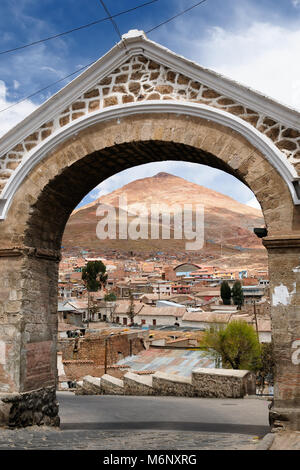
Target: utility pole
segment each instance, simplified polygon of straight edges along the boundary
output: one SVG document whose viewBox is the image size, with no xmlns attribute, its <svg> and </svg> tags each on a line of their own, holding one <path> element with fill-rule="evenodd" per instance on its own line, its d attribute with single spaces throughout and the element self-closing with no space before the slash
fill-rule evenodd
<svg viewBox="0 0 300 470">
<path fill-rule="evenodd" d="M 107 359 L 108 343 L 108 338 L 105 338 L 105 351 L 104 366 L 104 374 L 108 373 L 107 372 Z"/>
<path fill-rule="evenodd" d="M 256 309 L 256 303 L 254 299 L 253 301 L 254 311 L 254 315 L 256 327 L 256 331 L 258 339 L 259 339 L 258 326 L 257 320 Z"/>
<path fill-rule="evenodd" d="M 88 289 L 88 305 L 87 320 L 87 329 L 89 328 L 90 314 L 90 292 Z"/>
</svg>

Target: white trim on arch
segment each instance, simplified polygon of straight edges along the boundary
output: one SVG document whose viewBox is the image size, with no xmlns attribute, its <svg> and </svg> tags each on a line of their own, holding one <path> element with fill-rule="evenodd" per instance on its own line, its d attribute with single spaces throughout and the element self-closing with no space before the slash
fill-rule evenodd
<svg viewBox="0 0 300 470">
<path fill-rule="evenodd" d="M 149 102 L 139 102 L 114 106 L 82 117 L 57 130 L 46 139 L 30 151 L 11 176 L 6 185 L 2 193 L 0 201 L 0 220 L 4 220 L 16 192 L 23 181 L 33 168 L 51 151 L 58 145 L 82 130 L 94 124 L 137 114 L 158 113 L 172 113 L 199 117 L 226 126 L 237 132 L 244 137 L 262 153 L 270 163 L 280 174 L 288 186 L 295 205 L 300 205 L 300 198 L 295 188 L 299 183 L 299 178 L 293 165 L 289 163 L 286 157 L 275 145 L 269 138 L 260 132 L 250 124 L 238 117 L 223 110 L 215 108 L 202 104 L 164 100 L 164 101 L 157 100 Z"/>
</svg>

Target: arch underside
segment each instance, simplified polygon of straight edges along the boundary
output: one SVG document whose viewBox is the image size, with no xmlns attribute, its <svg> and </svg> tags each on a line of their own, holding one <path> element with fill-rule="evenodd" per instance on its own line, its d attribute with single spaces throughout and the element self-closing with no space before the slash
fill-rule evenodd
<svg viewBox="0 0 300 470">
<path fill-rule="evenodd" d="M 0 196 L 0 220 L 4 219 L 18 189 L 22 183 L 34 168 L 42 162 L 48 155 L 53 153 L 59 145 L 70 140 L 77 140 L 77 135 L 88 130 L 97 124 L 108 124 L 115 119 L 118 124 L 121 120 L 140 119 L 147 121 L 147 119 L 154 120 L 156 116 L 173 117 L 180 117 L 184 120 L 198 120 L 200 124 L 204 122 L 214 124 L 225 129 L 227 133 L 234 132 L 233 139 L 237 141 L 239 137 L 247 141 L 254 149 L 262 154 L 266 161 L 270 163 L 273 168 L 277 170 L 283 181 L 289 189 L 292 198 L 295 205 L 300 204 L 300 192 L 297 173 L 294 168 L 287 160 L 284 155 L 270 140 L 251 125 L 243 120 L 224 111 L 215 109 L 207 105 L 188 103 L 190 104 L 176 103 L 167 101 L 162 104 L 156 101 L 149 103 L 136 103 L 119 107 L 115 106 L 110 109 L 77 120 L 59 130 L 29 152 L 28 156 L 12 174 Z M 175 135 L 174 142 L 183 142 L 188 146 L 191 142 L 181 136 Z M 218 145 L 211 145 L 209 153 L 218 157 Z M 144 136 L 133 137 L 133 141 L 145 140 Z M 185 131 L 189 136 L 192 132 L 185 126 Z M 143 150 L 142 154 L 146 159 L 150 156 Z M 141 160 L 137 147 L 136 160 Z M 226 166 L 225 171 L 231 172 L 230 166 Z M 158 138 L 148 135 L 153 140 L 161 140 Z M 173 141 L 172 136 L 168 136 L 167 141 Z M 196 148 L 201 151 L 201 147 L 197 142 Z M 119 134 L 117 130 L 117 142 L 119 142 Z M 198 136 L 197 131 L 191 140 Z M 180 130 L 175 127 L 175 134 Z M 216 162 L 212 160 L 212 167 Z M 127 136 L 126 143 L 130 140 Z M 133 134 L 138 134 L 134 130 Z"/>
<path fill-rule="evenodd" d="M 222 170 L 234 176 L 236 172 L 227 164 L 213 155 L 188 145 L 171 142 L 158 141 L 131 142 L 117 145 L 93 153 L 76 162 L 54 178 L 41 193 L 37 203 L 33 206 L 30 225 L 32 229 L 27 230 L 25 244 L 30 246 L 41 247 L 59 250 L 64 228 L 71 213 L 76 206 L 83 198 L 88 193 L 101 182 L 117 173 L 129 168 L 147 163 L 171 160 L 176 161 L 184 161 L 202 164 Z M 48 226 L 49 234 L 60 221 L 60 227 L 55 238 L 45 239 L 45 235 Z"/>
</svg>

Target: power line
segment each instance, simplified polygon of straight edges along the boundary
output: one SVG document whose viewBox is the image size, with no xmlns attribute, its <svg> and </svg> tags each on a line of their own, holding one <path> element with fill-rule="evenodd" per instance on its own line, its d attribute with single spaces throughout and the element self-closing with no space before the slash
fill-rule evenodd
<svg viewBox="0 0 300 470">
<path fill-rule="evenodd" d="M 97 58 L 96 60 L 80 68 L 64 77 L 42 88 L 20 100 L 19 101 L 12 104 L 7 107 L 0 110 L 0 114 L 1 113 L 25 101 L 40 93 L 61 82 L 74 75 L 92 65 L 96 62 Z"/>
<path fill-rule="evenodd" d="M 202 4 L 206 2 L 208 0 L 202 0 L 194 5 L 180 12 L 174 16 L 168 19 L 154 27 L 147 31 L 145 32 L 148 34 L 155 30 L 180 16 Z"/>
<path fill-rule="evenodd" d="M 122 39 L 122 37 L 119 29 L 116 23 L 112 17 L 110 13 L 103 0 L 99 0 L 105 11 L 109 17 L 112 24 L 116 32 L 120 39 L 121 41 Z"/>
<path fill-rule="evenodd" d="M 160 0 L 151 0 L 147 2 L 140 5 L 127 10 L 125 10 L 113 15 L 108 14 L 108 16 L 95 21 L 72 29 L 46 38 L 42 39 L 20 46 L 4 51 L 0 51 L 0 55 L 2 55 L 20 50 L 57 38 L 71 33 L 77 31 L 87 28 L 105 21 L 109 20 L 113 21 L 113 18 L 123 15 L 136 10 L 143 7 L 159 1 Z"/>
<path fill-rule="evenodd" d="M 69 74 L 61 79 L 54 82 L 46 86 L 27 96 L 15 103 L 14 103 L 7 107 L 0 110 L 0 114 L 1 113 L 15 106 L 48 89 L 56 84 L 61 82 L 70 77 L 90 66 L 95 63 L 97 59 L 92 62 Z M 148 34 L 155 30 L 161 26 L 171 21 L 202 4 L 208 0 L 203 0 L 182 11 L 170 18 L 152 28 L 146 32 Z M 139 8 L 147 4 L 152 3 L 157 0 L 152 1 L 134 8 L 135 9 Z M 117 15 L 112 15 L 115 17 L 119 15 L 124 13 L 124 12 Z M 109 17 L 105 19 L 110 19 L 113 17 Z M 132 10 L 126 10 L 131 12 Z M 26 45 L 22 47 L 27 47 Z"/>
</svg>

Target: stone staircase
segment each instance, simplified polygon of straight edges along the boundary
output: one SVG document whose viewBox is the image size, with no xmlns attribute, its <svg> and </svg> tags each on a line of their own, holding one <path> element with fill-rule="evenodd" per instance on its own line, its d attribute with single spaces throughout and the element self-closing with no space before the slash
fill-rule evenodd
<svg viewBox="0 0 300 470">
<path fill-rule="evenodd" d="M 146 396 L 154 395 L 159 396 L 203 397 L 218 398 L 241 398 L 247 395 L 251 395 L 255 394 L 255 377 L 250 371 L 241 371 L 221 369 L 195 369 L 190 377 L 185 377 L 158 371 L 154 374 L 144 375 L 140 375 L 133 372 L 128 372 L 124 375 L 123 380 L 114 377 L 108 374 L 104 375 L 100 378 L 89 376 L 84 377 L 82 381 L 77 383 L 75 395 L 123 395 Z"/>
</svg>

